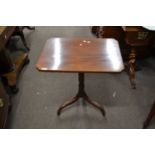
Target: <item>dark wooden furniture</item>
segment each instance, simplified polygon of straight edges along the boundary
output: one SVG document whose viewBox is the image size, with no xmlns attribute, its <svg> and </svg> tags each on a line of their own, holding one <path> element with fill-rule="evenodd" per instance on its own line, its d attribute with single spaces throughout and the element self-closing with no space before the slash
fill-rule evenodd
<svg viewBox="0 0 155 155">
<path fill-rule="evenodd" d="M 13 65 L 12 61 L 9 55 L 9 54 L 6 49 L 6 45 L 9 40 L 15 29 L 15 26 L 6 27 L 4 26 L 0 26 L 0 74 L 5 73 L 12 71 L 14 66 Z"/>
<path fill-rule="evenodd" d="M 119 41 L 120 46 L 124 46 L 125 40 L 124 42 L 125 34 L 121 26 L 95 26 L 93 27 L 92 28 L 92 33 L 98 37 L 99 38 L 114 38 Z"/>
<path fill-rule="evenodd" d="M 1 81 L 1 78 L 0 81 L 0 128 L 5 128 L 5 127 L 7 120 L 8 114 L 10 103 L 8 94 L 7 94 Z"/>
<path fill-rule="evenodd" d="M 6 47 L 7 44 L 10 38 L 14 33 L 16 29 L 16 27 L 12 26 L 0 26 L 0 74 L 1 76 L 6 82 L 10 88 L 13 93 L 14 91 L 14 93 L 18 91 L 17 86 L 17 80 L 19 73 L 24 65 L 28 63 L 29 62 L 28 55 L 28 54 L 22 51 L 19 57 L 16 58 L 18 59 L 12 60 L 11 57 L 11 53 L 9 53 L 7 48 Z"/>
<path fill-rule="evenodd" d="M 143 124 L 143 127 L 144 129 L 148 127 L 152 119 L 155 115 L 155 101 L 146 119 Z M 155 26 L 149 26 L 144 28 L 147 29 L 147 30 L 155 32 Z"/>
<path fill-rule="evenodd" d="M 149 125 L 152 119 L 155 115 L 155 103 L 154 103 L 145 121 L 144 120 L 143 129 L 146 129 Z"/>
<path fill-rule="evenodd" d="M 119 44 L 121 49 L 121 53 L 123 57 L 124 60 L 128 60 L 129 55 L 131 50 L 130 41 L 128 43 L 128 39 L 129 41 L 132 37 L 132 43 L 135 42 L 139 42 L 142 46 L 142 48 L 137 48 L 136 51 L 136 55 L 138 59 L 143 59 L 150 55 L 150 46 L 146 46 L 148 47 L 146 48 L 143 47 L 145 41 L 145 46 L 147 44 L 151 45 L 152 41 L 152 36 L 154 36 L 154 32 L 152 31 L 152 27 L 132 26 L 93 26 L 91 29 L 93 34 L 97 36 L 95 37 L 102 38 L 114 38 L 119 41 Z M 145 39 L 144 36 L 147 36 Z M 139 34 L 139 38 L 138 36 Z M 146 35 L 147 34 L 149 35 Z"/>
<path fill-rule="evenodd" d="M 82 38 L 78 39 L 56 38 L 50 38 L 46 43 L 43 49 L 40 57 L 36 66 L 39 71 L 52 72 L 76 72 L 78 73 L 79 83 L 79 87 L 78 92 L 74 98 L 64 104 L 58 109 L 57 114 L 60 115 L 63 109 L 74 103 L 80 98 L 82 98 L 95 107 L 100 110 L 103 115 L 105 115 L 105 112 L 103 107 L 96 102 L 91 100 L 86 93 L 84 86 L 84 73 L 89 72 L 101 72 L 105 73 L 106 72 L 110 72 L 115 73 L 120 72 L 124 69 L 123 64 L 122 58 L 120 52 L 119 46 L 117 41 L 113 39 L 98 39 Z"/>
<path fill-rule="evenodd" d="M 125 33 L 125 39 L 126 43 L 130 46 L 130 49 L 131 51 L 128 58 L 128 63 L 126 65 L 129 76 L 129 77 L 131 84 L 132 88 L 136 89 L 135 80 L 135 76 L 136 62 L 136 58 L 138 54 L 138 53 L 142 55 L 142 54 L 147 53 L 149 55 L 151 52 L 151 48 L 153 44 L 154 40 L 154 36 L 155 36 L 152 32 L 140 26 L 124 26 L 123 29 Z"/>
<path fill-rule="evenodd" d="M 119 41 L 119 44 L 121 49 L 121 53 L 125 63 L 126 61 L 128 62 L 124 64 L 127 72 L 128 73 L 130 82 L 133 89 L 137 88 L 136 87 L 135 80 L 135 70 L 138 70 L 138 68 L 136 64 L 136 60 L 139 59 L 143 59 L 151 55 L 153 42 L 154 42 L 155 34 L 155 33 L 151 31 L 151 27 L 149 30 L 147 27 L 145 28 L 141 26 L 95 26 L 97 27 L 92 27 L 92 32 L 99 38 L 114 38 Z"/>
</svg>

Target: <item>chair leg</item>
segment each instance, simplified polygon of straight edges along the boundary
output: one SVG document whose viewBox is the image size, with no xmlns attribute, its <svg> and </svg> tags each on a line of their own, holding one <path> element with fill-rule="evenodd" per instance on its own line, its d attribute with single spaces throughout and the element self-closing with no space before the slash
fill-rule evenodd
<svg viewBox="0 0 155 155">
<path fill-rule="evenodd" d="M 30 50 L 28 46 L 23 32 L 24 28 L 26 28 L 30 30 L 35 30 L 35 27 L 27 26 L 21 26 L 23 27 L 18 26 L 17 25 L 16 30 L 13 35 L 14 36 L 15 35 L 20 36 L 21 39 L 27 51 L 29 51 Z"/>
<path fill-rule="evenodd" d="M 91 29 L 92 34 L 95 34 L 93 35 L 98 36 L 99 26 L 93 26 Z"/>
<path fill-rule="evenodd" d="M 103 28 L 102 26 L 93 26 L 92 29 L 92 33 L 98 38 L 102 38 Z"/>
<path fill-rule="evenodd" d="M 129 60 L 127 64 L 125 65 L 127 73 L 128 73 L 130 82 L 131 84 L 132 89 L 136 89 L 135 78 L 135 65 L 136 57 L 136 53 L 134 49 L 133 48 L 129 56 Z"/>
<path fill-rule="evenodd" d="M 21 32 L 20 30 L 19 36 L 20 36 L 23 43 L 27 51 L 29 51 L 30 50 L 25 39 L 25 37 L 22 30 Z"/>
</svg>

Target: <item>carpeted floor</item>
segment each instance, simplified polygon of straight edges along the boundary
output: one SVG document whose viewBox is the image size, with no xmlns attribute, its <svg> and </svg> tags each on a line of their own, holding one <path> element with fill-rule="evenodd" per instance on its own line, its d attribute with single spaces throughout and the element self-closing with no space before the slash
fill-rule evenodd
<svg viewBox="0 0 155 155">
<path fill-rule="evenodd" d="M 146 117 L 155 99 L 155 67 L 154 58 L 149 58 L 144 61 L 139 62 L 143 70 L 136 73 L 137 90 L 132 90 L 130 86 L 127 74 L 124 71 L 120 74 L 88 73 L 86 75 L 86 89 L 89 95 L 93 99 L 104 105 L 106 112 L 106 116 L 104 119 L 100 113 L 100 112 L 90 106 L 84 106 L 81 101 L 66 111 L 59 117 L 57 117 L 56 112 L 59 106 L 67 100 L 74 96 L 77 90 L 77 73 L 42 73 L 37 71 L 35 67 L 38 58 L 42 48 L 46 40 L 51 37 L 92 37 L 89 27 L 36 27 L 36 31 L 25 30 L 25 35 L 28 43 L 31 49 L 29 55 L 31 62 L 23 70 L 20 76 L 18 85 L 20 90 L 19 93 L 12 97 L 12 103 L 13 107 L 10 115 L 8 127 L 11 128 L 21 129 L 34 128 L 32 129 L 41 128 L 54 128 L 58 129 L 63 128 L 72 129 L 77 128 L 92 129 L 90 128 L 102 129 L 106 128 L 111 129 L 115 129 L 119 128 L 121 129 L 142 128 L 142 124 Z M 149 128 L 155 128 L 155 118 L 150 124 Z"/>
</svg>

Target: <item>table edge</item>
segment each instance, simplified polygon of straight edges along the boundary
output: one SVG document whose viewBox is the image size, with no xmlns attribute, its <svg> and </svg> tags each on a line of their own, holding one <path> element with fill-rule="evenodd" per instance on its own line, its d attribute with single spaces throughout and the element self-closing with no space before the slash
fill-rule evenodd
<svg viewBox="0 0 155 155">
<path fill-rule="evenodd" d="M 77 72 L 86 73 L 121 73 L 125 68 L 123 65 L 121 69 L 120 67 L 120 70 L 114 71 L 75 71 L 69 70 L 71 71 L 67 70 L 66 71 L 64 70 L 50 70 L 42 69 L 38 66 L 36 64 L 36 69 L 40 72 L 52 72 L 50 73 L 54 72 L 52 73 L 56 72 L 59 73 L 57 72 L 62 73 L 79 73 Z"/>
</svg>

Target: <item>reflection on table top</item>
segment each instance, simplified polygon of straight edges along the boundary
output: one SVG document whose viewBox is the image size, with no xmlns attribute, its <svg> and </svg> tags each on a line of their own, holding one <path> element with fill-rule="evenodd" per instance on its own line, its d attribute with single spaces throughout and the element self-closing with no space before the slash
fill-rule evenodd
<svg viewBox="0 0 155 155">
<path fill-rule="evenodd" d="M 124 68 L 119 46 L 117 41 L 113 39 L 106 39 L 78 38 L 52 38 L 48 40 L 47 41 L 43 49 L 37 64 L 36 66 L 38 70 L 42 71 L 65 72 L 121 72 Z"/>
</svg>

